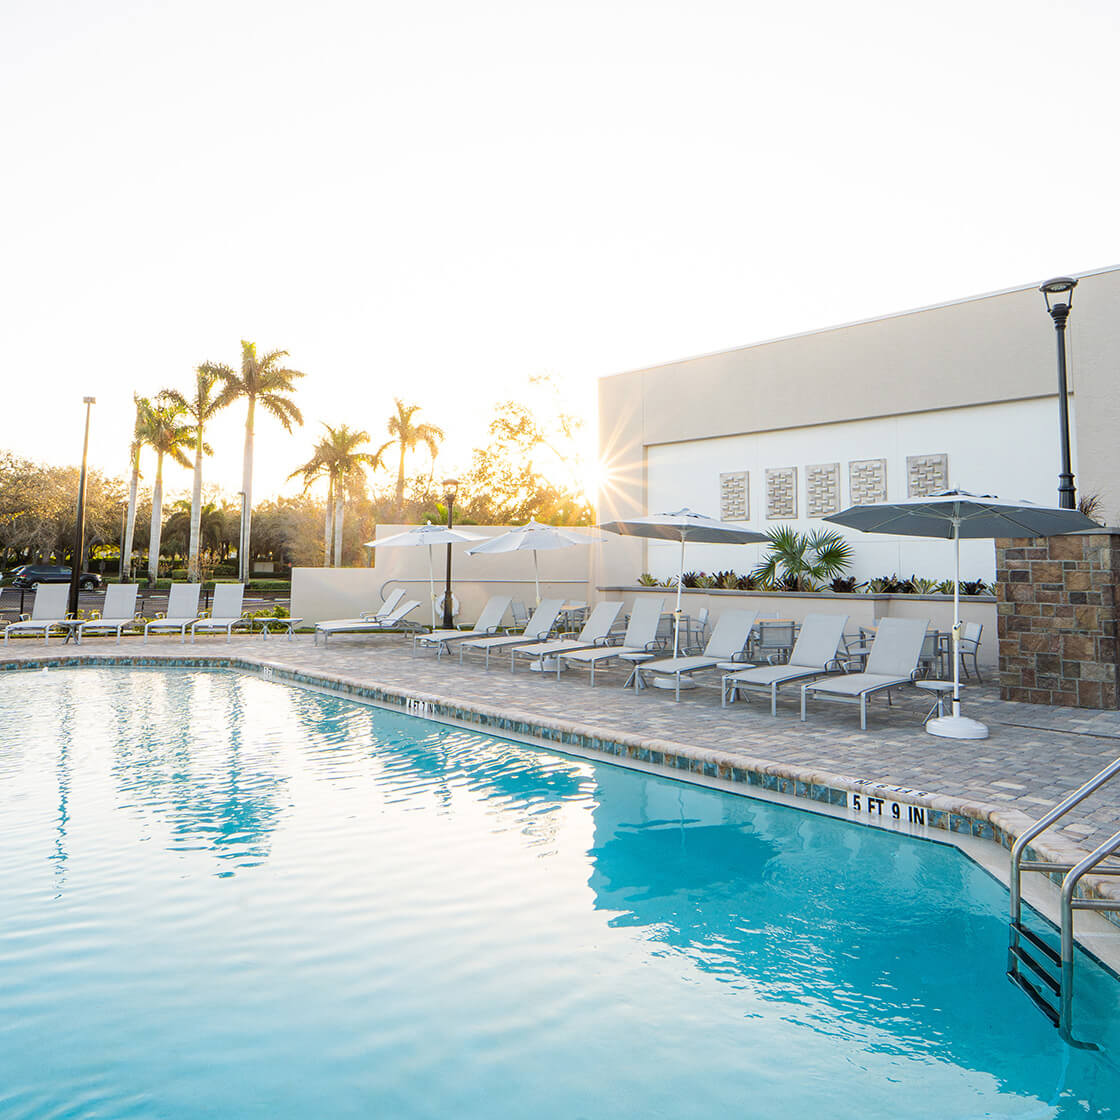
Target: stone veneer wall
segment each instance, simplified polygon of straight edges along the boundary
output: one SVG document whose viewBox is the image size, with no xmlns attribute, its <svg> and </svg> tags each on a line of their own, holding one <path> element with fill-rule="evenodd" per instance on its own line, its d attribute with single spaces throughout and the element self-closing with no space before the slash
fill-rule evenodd
<svg viewBox="0 0 1120 1120">
<path fill-rule="evenodd" d="M 1001 699 L 1074 707 L 1115 709 L 1120 707 L 1117 636 L 1117 588 L 1120 583 L 1120 530 L 1105 529 L 1056 537 L 1008 539 L 996 541 L 997 607 Z"/>
</svg>

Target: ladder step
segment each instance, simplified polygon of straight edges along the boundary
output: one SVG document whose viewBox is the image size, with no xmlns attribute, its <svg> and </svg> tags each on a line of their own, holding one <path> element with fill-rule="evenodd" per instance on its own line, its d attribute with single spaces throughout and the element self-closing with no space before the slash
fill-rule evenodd
<svg viewBox="0 0 1120 1120">
<path fill-rule="evenodd" d="M 1011 946 L 1010 951 L 1017 961 L 1028 966 L 1056 996 L 1060 994 L 1060 983 L 1046 971 L 1045 966 L 1034 958 L 1020 946 Z"/>
<path fill-rule="evenodd" d="M 1018 972 L 1009 971 L 1006 976 L 1031 999 L 1056 1028 L 1059 1024 L 1059 1015 L 1033 984 Z"/>
<path fill-rule="evenodd" d="M 1020 923 L 1014 921 L 1010 924 L 1013 931 L 1019 936 L 1026 939 L 1034 948 L 1048 958 L 1056 966 L 1060 967 L 1061 961 L 1060 954 L 1037 935 Z"/>
</svg>

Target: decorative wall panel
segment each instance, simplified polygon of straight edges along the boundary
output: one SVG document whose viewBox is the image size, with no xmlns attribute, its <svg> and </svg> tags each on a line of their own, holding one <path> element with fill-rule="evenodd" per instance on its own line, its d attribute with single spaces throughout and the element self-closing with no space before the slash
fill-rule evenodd
<svg viewBox="0 0 1120 1120">
<path fill-rule="evenodd" d="M 766 469 L 767 519 L 797 518 L 797 467 Z"/>
<path fill-rule="evenodd" d="M 881 458 L 868 460 L 849 461 L 849 472 L 850 497 L 852 505 L 868 505 L 887 501 L 887 460 Z"/>
<path fill-rule="evenodd" d="M 806 466 L 806 482 L 807 494 L 806 517 L 817 518 L 838 512 L 840 508 L 840 463 Z"/>
<path fill-rule="evenodd" d="M 750 517 L 749 490 L 749 472 L 736 472 L 720 473 L 720 518 L 725 521 L 748 521 Z"/>
<path fill-rule="evenodd" d="M 927 454 L 907 457 L 908 497 L 923 497 L 944 490 L 948 488 L 948 454 Z"/>
</svg>

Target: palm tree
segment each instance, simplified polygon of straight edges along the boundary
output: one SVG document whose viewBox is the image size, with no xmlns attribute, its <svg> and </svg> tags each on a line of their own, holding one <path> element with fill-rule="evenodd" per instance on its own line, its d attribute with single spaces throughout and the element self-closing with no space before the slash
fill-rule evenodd
<svg viewBox="0 0 1120 1120">
<path fill-rule="evenodd" d="M 763 562 L 752 572 L 752 577 L 765 587 L 782 587 L 787 590 L 810 591 L 818 589 L 818 581 L 838 576 L 851 565 L 852 549 L 843 537 L 835 531 L 816 530 L 806 534 L 785 525 L 768 530 L 769 550 Z"/>
<path fill-rule="evenodd" d="M 135 527 L 141 452 L 144 446 L 149 443 L 151 415 L 153 406 L 150 400 L 134 393 L 135 413 L 133 437 L 130 446 L 131 474 L 125 531 L 121 552 L 120 578 L 123 580 L 131 576 L 131 558 Z"/>
<path fill-rule="evenodd" d="M 381 465 L 381 453 L 362 452 L 357 449 L 369 441 L 369 432 L 353 431 L 345 424 L 336 428 L 323 424 L 327 434 L 315 446 L 311 460 L 289 476 L 302 475 L 306 486 L 325 473 L 328 479 L 327 524 L 325 535 L 326 566 L 330 566 L 331 506 L 333 501 L 334 566 L 342 566 L 342 535 L 345 495 L 361 479 L 363 468 L 375 469 Z"/>
<path fill-rule="evenodd" d="M 396 488 L 396 502 L 398 513 L 403 513 L 405 480 L 405 456 L 416 449 L 419 444 L 425 444 L 434 460 L 445 433 L 439 426 L 424 423 L 414 424 L 412 418 L 419 409 L 420 405 L 405 405 L 400 398 L 395 398 L 396 414 L 389 419 L 387 429 L 391 437 L 375 454 L 379 459 L 387 449 L 395 444 L 399 446 L 399 458 Z"/>
<path fill-rule="evenodd" d="M 242 340 L 241 370 L 240 375 L 229 366 L 213 363 L 205 363 L 225 383 L 221 396 L 227 403 L 243 397 L 247 400 L 243 469 L 243 513 L 238 551 L 240 577 L 243 583 L 248 580 L 251 531 L 253 453 L 255 410 L 258 403 L 280 421 L 285 430 L 291 433 L 293 422 L 302 425 L 303 419 L 301 412 L 288 396 L 295 391 L 294 381 L 306 374 L 281 365 L 281 360 L 289 355 L 286 350 L 275 350 L 258 357 L 255 343 Z"/>
<path fill-rule="evenodd" d="M 204 429 L 209 420 L 233 399 L 226 390 L 215 392 L 222 380 L 217 368 L 210 363 L 203 363 L 196 368 L 196 379 L 192 394 L 189 400 L 176 390 L 166 390 L 164 396 L 182 409 L 193 421 L 196 434 L 193 489 L 191 502 L 190 537 L 188 552 L 188 580 L 195 582 L 200 578 L 199 562 L 202 503 L 202 454 L 211 452 L 204 441 Z"/>
<path fill-rule="evenodd" d="M 162 474 L 164 457 L 168 456 L 181 465 L 188 468 L 192 465 L 184 452 L 193 445 L 195 438 L 194 426 L 183 421 L 187 409 L 166 394 L 162 392 L 156 399 L 150 414 L 147 432 L 147 441 L 157 453 L 157 467 L 153 490 L 149 552 L 149 578 L 154 582 L 158 577 L 159 548 L 162 525 Z"/>
</svg>

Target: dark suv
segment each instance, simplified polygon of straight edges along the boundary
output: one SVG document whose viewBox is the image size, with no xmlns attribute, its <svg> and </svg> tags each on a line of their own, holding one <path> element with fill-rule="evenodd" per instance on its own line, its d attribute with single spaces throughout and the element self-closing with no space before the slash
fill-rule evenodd
<svg viewBox="0 0 1120 1120">
<path fill-rule="evenodd" d="M 12 587 L 23 588 L 32 588 L 41 583 L 69 583 L 71 579 L 71 567 L 36 564 L 34 565 L 25 565 L 12 571 Z M 101 589 L 103 581 L 98 573 L 84 572 L 80 574 L 79 589 L 88 591 Z"/>
</svg>

